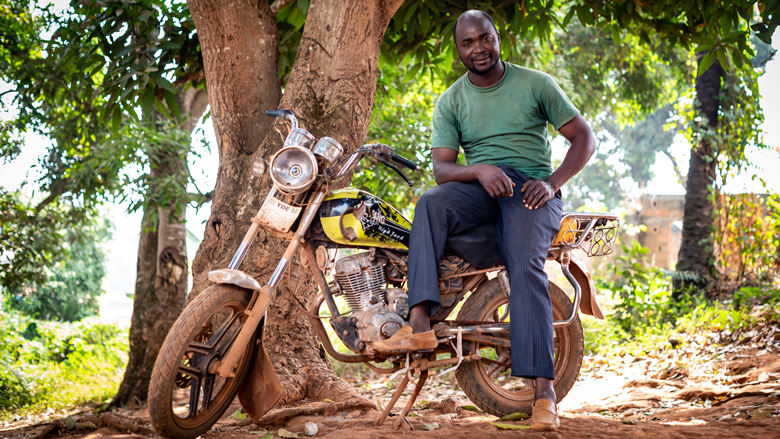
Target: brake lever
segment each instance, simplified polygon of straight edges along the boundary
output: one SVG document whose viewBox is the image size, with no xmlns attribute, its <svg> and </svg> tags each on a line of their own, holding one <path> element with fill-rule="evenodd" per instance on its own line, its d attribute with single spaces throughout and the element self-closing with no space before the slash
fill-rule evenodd
<svg viewBox="0 0 780 439">
<path fill-rule="evenodd" d="M 414 187 L 414 183 L 406 177 L 404 173 L 398 168 L 394 165 L 390 163 L 378 154 L 372 154 L 379 162 L 390 168 L 400 175 L 410 187 Z"/>
</svg>

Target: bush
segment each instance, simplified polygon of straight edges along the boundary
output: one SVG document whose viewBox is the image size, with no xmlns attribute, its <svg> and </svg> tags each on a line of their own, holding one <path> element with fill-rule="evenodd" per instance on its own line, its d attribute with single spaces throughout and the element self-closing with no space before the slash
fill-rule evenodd
<svg viewBox="0 0 780 439">
<path fill-rule="evenodd" d="M 774 286 L 744 287 L 734 296 L 733 302 L 714 302 L 706 300 L 703 293 L 690 290 L 682 292 L 676 300 L 672 295 L 672 273 L 647 265 L 644 257 L 649 252 L 635 241 L 629 246 L 623 246 L 621 255 L 617 257 L 611 266 L 609 276 L 594 276 L 599 279 L 598 291 L 612 296 L 613 303 L 605 321 L 596 322 L 590 319 L 584 320 L 586 351 L 592 355 L 603 354 L 611 350 L 646 352 L 652 348 L 667 345 L 668 340 L 678 334 L 692 334 L 705 331 L 736 330 L 755 322 L 755 317 L 751 316 L 756 306 L 762 306 L 772 313 L 777 313 L 777 307 L 780 302 L 780 290 Z"/>
<path fill-rule="evenodd" d="M 0 359 L 0 411 L 10 410 L 28 404 L 31 400 L 31 394 L 27 387 L 21 374 L 5 362 Z"/>
<path fill-rule="evenodd" d="M 6 310 L 0 313 L 0 369 L 0 421 L 7 421 L 50 409 L 58 409 L 92 401 L 104 402 L 115 394 L 122 377 L 127 360 L 127 331 L 116 326 L 88 319 L 77 323 L 67 323 L 36 321 L 17 312 Z"/>
</svg>

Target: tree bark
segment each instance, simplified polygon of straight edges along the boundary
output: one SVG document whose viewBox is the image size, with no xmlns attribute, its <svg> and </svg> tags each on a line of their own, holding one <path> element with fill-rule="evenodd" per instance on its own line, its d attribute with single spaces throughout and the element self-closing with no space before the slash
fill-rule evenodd
<svg viewBox="0 0 780 439">
<path fill-rule="evenodd" d="M 159 350 L 168 332 L 186 303 L 188 268 L 186 246 L 186 210 L 181 211 L 178 216 L 172 214 L 173 207 L 155 207 L 157 221 L 153 220 L 150 210 L 146 210 L 142 221 L 137 262 L 137 273 L 135 293 L 129 339 L 130 350 L 127 368 L 118 392 L 110 404 L 115 407 L 145 403 L 152 370 Z M 154 159 L 160 165 L 150 171 L 149 179 L 152 190 L 161 179 L 177 178 L 183 189 L 187 184 L 187 156 L 171 152 Z M 207 104 L 206 91 L 191 88 L 176 95 L 183 113 L 188 115 L 183 122 L 181 129 L 188 133 L 192 132 Z"/>
<path fill-rule="evenodd" d="M 686 187 L 683 222 L 682 241 L 675 270 L 688 274 L 676 278 L 674 283 L 675 297 L 679 297 L 683 290 L 689 287 L 703 287 L 713 280 L 712 263 L 715 257 L 712 230 L 714 206 L 711 191 L 715 181 L 716 159 L 711 142 L 705 137 L 697 147 L 692 150 Z M 713 129 L 718 126 L 719 97 L 723 69 L 717 59 L 696 81 L 697 104 L 701 113 L 706 117 L 708 126 Z M 698 55 L 700 63 L 704 53 Z"/>
<path fill-rule="evenodd" d="M 282 98 L 278 75 L 278 32 L 268 2 L 254 3 L 238 0 L 230 9 L 213 0 L 188 0 L 189 5 L 201 42 L 215 130 L 219 144 L 220 164 L 210 219 L 193 265 L 194 296 L 208 286 L 207 274 L 210 270 L 227 266 L 271 186 L 270 178 L 255 178 L 250 172 L 253 157 L 268 158 L 282 146 L 282 138 L 271 130 L 272 119 L 263 118 L 264 111 L 281 107 L 292 109 L 304 127 L 317 137 L 325 135 L 335 138 L 349 151 L 361 145 L 366 134 L 375 95 L 378 57 L 385 29 L 402 0 L 340 1 L 332 0 L 312 1 L 294 65 Z M 318 289 L 297 258 L 278 287 L 275 301 L 268 310 L 265 332 L 266 346 L 285 390 L 280 404 L 289 404 L 305 398 L 344 401 L 358 396 L 350 386 L 336 377 L 301 305 L 308 306 Z M 288 244 L 260 230 L 240 269 L 265 284 Z"/>
</svg>

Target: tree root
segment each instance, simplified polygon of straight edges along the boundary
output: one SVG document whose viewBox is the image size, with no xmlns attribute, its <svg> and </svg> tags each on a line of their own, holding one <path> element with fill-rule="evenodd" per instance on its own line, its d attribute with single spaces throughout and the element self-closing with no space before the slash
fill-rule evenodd
<svg viewBox="0 0 780 439">
<path fill-rule="evenodd" d="M 723 400 L 712 403 L 712 407 L 721 405 L 733 400 L 742 398 L 758 396 L 768 397 L 772 392 L 771 390 L 764 389 L 764 391 L 754 391 L 744 392 L 738 393 L 734 395 Z"/>
<path fill-rule="evenodd" d="M 90 415 L 82 417 L 74 421 L 72 418 L 64 421 L 60 419 L 55 420 L 48 425 L 37 435 L 32 439 L 45 439 L 51 436 L 57 435 L 66 430 L 98 429 L 99 428 L 112 428 L 121 432 L 132 433 L 148 436 L 156 436 L 155 432 L 148 428 L 134 423 L 135 418 L 126 418 L 116 414 L 108 413 L 104 413 L 99 415 Z"/>
<path fill-rule="evenodd" d="M 65 425 L 61 420 L 55 420 L 44 428 L 40 433 L 36 435 L 33 439 L 43 439 L 48 437 L 54 434 L 58 434 L 59 432 Z"/>
<path fill-rule="evenodd" d="M 266 427 L 278 427 L 282 426 L 290 419 L 300 416 L 309 416 L 318 415 L 329 416 L 339 412 L 345 412 L 357 410 L 366 411 L 371 410 L 378 411 L 376 405 L 362 398 L 356 398 L 341 402 L 332 403 L 328 402 L 314 402 L 295 407 L 275 409 L 271 410 L 259 420 L 255 422 L 256 425 Z"/>
</svg>

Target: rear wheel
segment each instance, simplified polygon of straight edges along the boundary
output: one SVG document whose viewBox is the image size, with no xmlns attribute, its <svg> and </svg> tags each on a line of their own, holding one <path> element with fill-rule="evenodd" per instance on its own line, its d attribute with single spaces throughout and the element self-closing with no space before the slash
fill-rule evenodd
<svg viewBox="0 0 780 439">
<path fill-rule="evenodd" d="M 534 396 L 534 380 L 511 376 L 510 349 L 473 342 L 464 342 L 464 350 L 481 353 L 483 359 L 462 364 L 456 372 L 456 377 L 461 387 L 471 401 L 486 412 L 496 416 L 501 416 L 518 412 L 531 413 Z M 562 400 L 574 385 L 582 363 L 584 337 L 578 315 L 569 326 L 554 328 L 554 360 L 555 374 L 554 387 L 558 401 Z M 504 294 L 497 278 L 485 283 L 467 299 L 457 317 L 457 320 L 493 322 L 506 322 L 510 320 L 508 299 Z M 548 290 L 552 301 L 553 320 L 563 320 L 571 314 L 572 303 L 563 291 L 550 281 Z M 508 332 L 505 337 L 509 338 Z"/>
<path fill-rule="evenodd" d="M 240 358 L 235 377 L 226 379 L 209 372 L 209 366 L 222 358 L 232 344 L 247 318 L 244 312 L 251 298 L 251 291 L 231 285 L 216 285 L 203 292 L 188 305 L 173 325 L 162 346 L 154 367 L 150 383 L 148 396 L 150 416 L 154 428 L 161 436 L 179 439 L 191 439 L 205 433 L 222 415 L 235 397 L 251 363 L 256 345 L 253 340 Z"/>
</svg>

